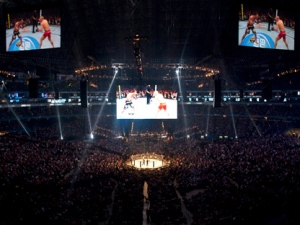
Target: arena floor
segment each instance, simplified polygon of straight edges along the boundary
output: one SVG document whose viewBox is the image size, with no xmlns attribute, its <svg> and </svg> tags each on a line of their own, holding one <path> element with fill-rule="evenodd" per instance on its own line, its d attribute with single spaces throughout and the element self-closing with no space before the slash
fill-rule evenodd
<svg viewBox="0 0 300 225">
<path fill-rule="evenodd" d="M 142 159 L 138 159 L 133 161 L 128 165 L 130 165 L 136 168 L 143 169 L 155 169 L 163 166 L 163 164 L 162 160 L 156 159 L 148 159 L 144 160 Z"/>
</svg>

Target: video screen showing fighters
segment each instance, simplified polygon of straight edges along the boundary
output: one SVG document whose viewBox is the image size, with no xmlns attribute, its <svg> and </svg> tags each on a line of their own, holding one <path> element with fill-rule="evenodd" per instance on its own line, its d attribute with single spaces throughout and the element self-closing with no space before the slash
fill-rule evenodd
<svg viewBox="0 0 300 225">
<path fill-rule="evenodd" d="M 118 85 L 116 92 L 116 114 L 117 119 L 177 119 L 177 113 L 178 106 L 177 95 L 178 91 L 171 87 L 167 87 L 163 85 L 149 85 L 141 87 L 142 86 L 126 85 Z"/>
<path fill-rule="evenodd" d="M 295 50 L 295 13 L 291 9 L 289 10 L 283 8 L 277 7 L 264 7 L 256 6 L 252 4 L 240 4 L 239 16 L 238 41 L 239 46 L 251 47 L 256 48 L 273 49 L 286 50 L 291 51 Z"/>
<path fill-rule="evenodd" d="M 6 28 L 6 51 L 9 52 L 27 51 L 43 49 L 61 48 L 61 8 L 37 8 L 37 9 L 22 11 L 18 10 L 7 12 L 5 16 L 6 18 L 5 24 Z"/>
</svg>

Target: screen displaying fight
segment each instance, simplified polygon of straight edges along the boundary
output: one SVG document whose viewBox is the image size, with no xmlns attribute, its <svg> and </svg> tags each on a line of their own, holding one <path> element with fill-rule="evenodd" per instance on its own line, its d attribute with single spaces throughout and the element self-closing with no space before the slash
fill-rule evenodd
<svg viewBox="0 0 300 225">
<path fill-rule="evenodd" d="M 116 115 L 117 119 L 177 119 L 177 110 L 178 106 L 177 95 L 177 91 L 172 88 L 166 87 L 162 85 L 148 85 L 143 87 L 131 85 L 118 85 L 116 93 Z"/>
<path fill-rule="evenodd" d="M 36 9 L 23 11 L 18 10 L 18 11 L 7 12 L 5 16 L 6 16 L 6 51 L 10 52 L 26 51 L 43 49 L 61 48 L 61 19 L 60 15 L 61 11 L 60 8 L 40 8 Z"/>
<path fill-rule="evenodd" d="M 239 46 L 251 47 L 255 48 L 276 49 L 292 51 L 295 50 L 295 15 L 291 10 L 287 10 L 279 7 L 269 8 L 265 7 L 261 7 L 250 4 L 241 4 L 239 12 L 239 19 L 238 42 Z"/>
</svg>

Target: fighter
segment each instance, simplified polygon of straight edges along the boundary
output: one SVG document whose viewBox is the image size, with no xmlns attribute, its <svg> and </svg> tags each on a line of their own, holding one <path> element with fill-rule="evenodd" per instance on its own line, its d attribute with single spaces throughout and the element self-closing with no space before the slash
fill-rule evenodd
<svg viewBox="0 0 300 225">
<path fill-rule="evenodd" d="M 44 30 L 44 33 L 40 39 L 40 44 L 39 48 L 41 49 L 43 40 L 47 37 L 51 44 L 54 49 L 54 44 L 51 38 L 51 33 L 50 26 L 47 20 L 42 16 L 40 16 L 39 20 L 41 27 L 38 27 L 38 31 L 40 31 Z"/>
<path fill-rule="evenodd" d="M 272 28 L 274 29 L 272 30 L 278 31 L 278 30 L 280 31 L 278 35 L 275 39 L 275 41 L 274 48 L 276 49 L 278 41 L 282 38 L 283 38 L 283 42 L 285 43 L 287 49 L 289 49 L 288 46 L 288 44 L 286 40 L 286 34 L 285 27 L 283 21 L 279 18 L 281 17 L 277 16 L 275 18 L 276 26 Z"/>
<path fill-rule="evenodd" d="M 166 100 L 163 96 L 162 91 L 154 91 L 153 96 L 154 96 L 156 101 L 159 103 L 157 113 L 156 111 L 156 115 L 157 117 L 158 113 L 162 111 L 163 109 L 164 111 L 167 115 L 168 117 L 169 115 L 169 114 L 167 110 L 167 105 Z"/>
<path fill-rule="evenodd" d="M 128 110 L 129 105 L 132 110 L 132 112 L 128 112 L 129 115 L 134 115 L 135 110 L 133 104 L 132 100 L 137 98 L 137 91 L 134 89 L 133 88 L 130 92 L 130 93 L 127 94 L 125 101 L 125 103 L 122 113 L 122 115 L 127 108 Z"/>
<path fill-rule="evenodd" d="M 23 19 L 22 18 L 18 20 L 15 24 L 13 29 L 13 33 L 11 41 L 10 41 L 8 49 L 9 49 L 12 43 L 16 38 L 17 35 L 20 40 L 16 45 L 19 47 L 22 45 L 22 37 L 20 33 L 20 28 L 22 28 L 22 30 L 25 26 Z"/>
<path fill-rule="evenodd" d="M 254 25 L 254 23 L 258 23 L 258 17 L 259 17 L 258 13 L 254 13 L 252 16 L 251 14 L 248 20 L 246 29 L 244 35 L 242 37 L 240 44 L 242 44 L 243 39 L 250 33 L 250 29 L 254 35 L 254 40 L 256 44 L 258 44 L 257 40 L 257 36 L 256 31 Z"/>
<path fill-rule="evenodd" d="M 146 95 L 147 101 L 147 105 L 149 105 L 151 100 L 152 95 L 151 94 L 151 88 L 149 84 L 146 89 Z"/>
</svg>

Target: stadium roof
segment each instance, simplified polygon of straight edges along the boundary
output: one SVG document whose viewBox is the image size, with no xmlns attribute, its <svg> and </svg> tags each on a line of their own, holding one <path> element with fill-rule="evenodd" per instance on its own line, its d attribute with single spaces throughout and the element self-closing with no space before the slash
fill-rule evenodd
<svg viewBox="0 0 300 225">
<path fill-rule="evenodd" d="M 141 37 L 140 44 L 142 52 L 143 64 L 166 62 L 171 63 L 187 63 L 193 66 L 207 64 L 221 68 L 224 74 L 234 79 L 240 79 L 244 83 L 252 73 L 259 73 L 258 68 L 264 69 L 280 64 L 280 69 L 287 69 L 298 66 L 299 50 L 293 51 L 272 51 L 257 49 L 242 48 L 238 46 L 238 14 L 240 3 L 227 0 L 100 0 L 83 1 L 79 0 L 48 0 L 46 4 L 41 0 L 1 0 L 1 21 L 5 21 L 6 10 L 23 9 L 30 9 L 42 7 L 61 7 L 61 49 L 24 52 L 11 54 L 4 51 L 5 47 L 1 44 L 0 62 L 0 69 L 27 69 L 33 67 L 43 67 L 61 73 L 74 73 L 75 69 L 92 65 L 107 65 L 113 63 L 125 63 L 134 59 L 132 39 L 137 33 Z M 281 1 L 270 1 L 263 4 L 278 5 L 290 9 L 297 9 L 297 2 L 294 0 L 281 3 Z M 0 40 L 5 43 L 3 34 Z M 295 18 L 297 23 L 300 18 Z"/>
</svg>

